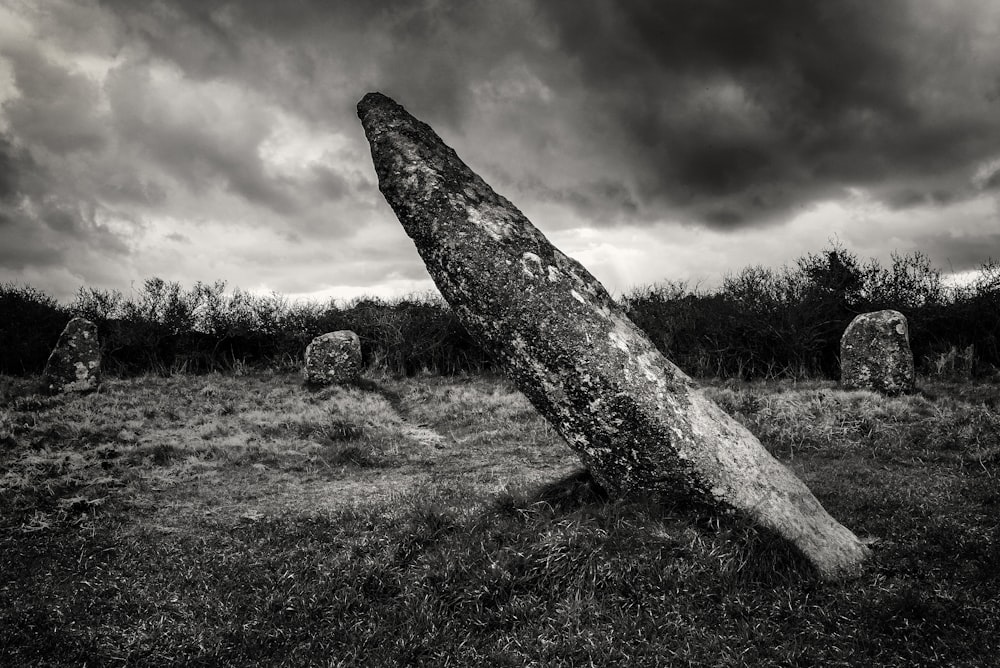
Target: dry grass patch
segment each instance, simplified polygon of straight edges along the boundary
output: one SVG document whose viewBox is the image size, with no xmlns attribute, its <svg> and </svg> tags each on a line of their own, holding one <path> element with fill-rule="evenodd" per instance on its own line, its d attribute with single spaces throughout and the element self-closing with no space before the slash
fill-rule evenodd
<svg viewBox="0 0 1000 668">
<path fill-rule="evenodd" d="M 861 392 L 840 392 L 830 383 L 717 384 L 708 391 L 804 479 L 834 516 L 873 542 L 874 556 L 861 579 L 839 583 L 820 583 L 789 546 L 742 520 L 653 496 L 610 501 L 585 474 L 571 475 L 577 460 L 509 383 L 493 377 L 377 377 L 356 387 L 308 391 L 294 375 L 262 375 L 113 379 L 95 396 L 47 399 L 12 381 L 0 388 L 0 665 L 437 665 L 480 666 L 665 665 L 990 666 L 1000 648 L 1000 489 L 995 386 L 925 386 L 921 395 L 891 399 Z"/>
<path fill-rule="evenodd" d="M 432 479 L 472 474 L 494 478 L 498 485 L 536 475 L 533 465 L 545 472 L 566 469 L 569 456 L 553 432 L 511 386 L 490 379 L 466 378 L 455 385 L 437 378 L 369 380 L 361 385 L 310 390 L 293 374 L 236 376 L 214 375 L 109 379 L 97 394 L 51 398 L 36 397 L 27 387 L 9 391 L 0 413 L 0 441 L 7 443 L 0 466 L 0 493 L 13 507 L 34 513 L 57 509 L 62 498 L 120 499 L 141 507 L 158 507 L 176 497 L 215 513 L 226 507 L 242 517 L 248 501 L 266 508 L 268 496 L 277 504 L 295 503 L 295 498 L 323 498 L 322 507 L 353 502 L 356 497 L 400 493 Z"/>
</svg>

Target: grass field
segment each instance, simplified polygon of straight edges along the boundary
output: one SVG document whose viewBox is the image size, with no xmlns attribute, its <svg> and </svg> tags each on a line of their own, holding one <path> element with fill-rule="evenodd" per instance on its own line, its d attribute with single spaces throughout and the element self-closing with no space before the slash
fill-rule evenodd
<svg viewBox="0 0 1000 668">
<path fill-rule="evenodd" d="M 736 516 L 722 516 L 666 498 L 607 499 L 578 467 L 574 454 L 506 381 L 491 377 L 371 377 L 355 387 L 310 391 L 294 375 L 262 374 L 113 378 L 92 396 L 48 397 L 33 393 L 32 380 L 0 378 L 0 665 L 659 666 L 997 665 L 1000 648 L 1000 385 L 927 383 L 915 396 L 895 398 L 838 390 L 830 382 L 711 383 L 710 394 L 804 480 L 833 515 L 871 543 L 874 555 L 861 579 L 821 583 L 787 546 Z"/>
</svg>

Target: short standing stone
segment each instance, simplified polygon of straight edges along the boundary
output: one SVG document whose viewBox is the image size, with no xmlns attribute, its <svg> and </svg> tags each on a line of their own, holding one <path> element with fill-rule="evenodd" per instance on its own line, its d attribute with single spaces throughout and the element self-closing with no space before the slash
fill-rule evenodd
<svg viewBox="0 0 1000 668">
<path fill-rule="evenodd" d="M 362 363 L 360 340 L 355 332 L 348 330 L 325 333 L 313 339 L 306 349 L 303 373 L 306 383 L 324 385 L 346 383 L 356 380 L 360 374 Z"/>
<path fill-rule="evenodd" d="M 63 392 L 86 392 L 96 390 L 100 383 L 100 351 L 97 328 L 95 324 L 88 320 L 80 317 L 75 317 L 67 324 L 49 358 L 43 373 L 43 381 L 47 390 L 54 393 Z"/>
<path fill-rule="evenodd" d="M 841 385 L 846 389 L 867 389 L 893 395 L 911 391 L 914 386 L 914 364 L 909 342 L 907 320 L 903 314 L 893 309 L 857 315 L 845 331 L 841 341 Z"/>
<path fill-rule="evenodd" d="M 413 241 L 432 278 L 468 332 L 496 357 L 538 411 L 552 423 L 603 487 L 615 495 L 646 491 L 680 493 L 725 508 L 735 508 L 794 543 L 826 578 L 855 573 L 869 552 L 856 536 L 829 516 L 805 485 L 770 455 L 746 428 L 722 411 L 632 323 L 602 285 L 584 267 L 555 248 L 514 205 L 496 193 L 429 128 L 384 95 L 375 93 L 365 96 L 358 109 L 371 149 L 380 189 Z"/>
</svg>

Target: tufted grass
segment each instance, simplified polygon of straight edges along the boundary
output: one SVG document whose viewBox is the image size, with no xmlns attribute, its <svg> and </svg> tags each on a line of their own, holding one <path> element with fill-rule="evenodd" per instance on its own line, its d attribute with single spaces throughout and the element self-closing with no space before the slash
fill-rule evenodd
<svg viewBox="0 0 1000 668">
<path fill-rule="evenodd" d="M 933 384 L 906 398 L 842 391 L 826 382 L 712 383 L 706 391 L 802 477 L 835 517 L 872 542 L 874 557 L 861 578 L 841 583 L 821 583 L 789 547 L 740 519 L 654 497 L 609 500 L 577 465 L 571 452 L 508 383 L 494 377 L 373 377 L 354 387 L 309 391 L 292 374 L 109 379 L 101 392 L 83 397 L 44 397 L 27 380 L 0 378 L 0 665 L 525 666 L 995 665 L 1000 617 L 1000 426 L 998 385 Z"/>
</svg>

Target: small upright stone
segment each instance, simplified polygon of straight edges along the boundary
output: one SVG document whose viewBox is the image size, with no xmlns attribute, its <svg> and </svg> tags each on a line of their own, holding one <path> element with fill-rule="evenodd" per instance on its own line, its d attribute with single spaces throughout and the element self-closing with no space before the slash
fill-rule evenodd
<svg viewBox="0 0 1000 668">
<path fill-rule="evenodd" d="M 307 383 L 319 385 L 341 384 L 352 382 L 359 377 L 362 366 L 360 340 L 355 332 L 348 330 L 340 330 L 321 335 L 313 339 L 306 349 L 303 376 Z"/>
<path fill-rule="evenodd" d="M 909 342 L 907 320 L 903 314 L 893 309 L 857 315 L 845 331 L 841 341 L 841 386 L 846 389 L 866 389 L 892 395 L 908 392 L 914 389 L 914 364 Z"/>
<path fill-rule="evenodd" d="M 96 324 L 86 319 L 76 316 L 65 327 L 47 361 L 43 374 L 44 387 L 51 393 L 68 392 L 86 392 L 96 390 L 100 383 L 100 349 Z"/>
</svg>

